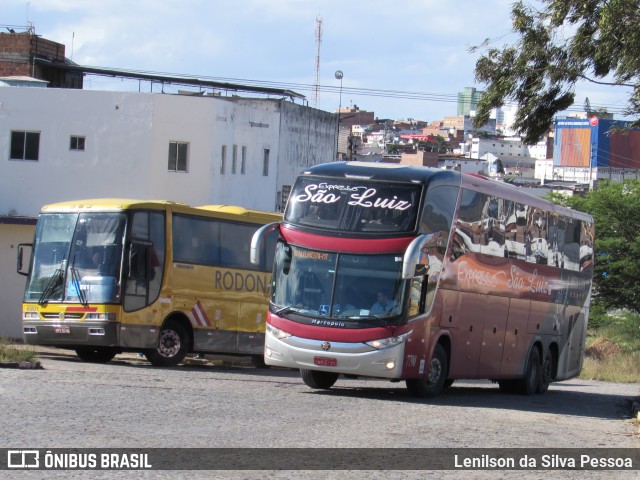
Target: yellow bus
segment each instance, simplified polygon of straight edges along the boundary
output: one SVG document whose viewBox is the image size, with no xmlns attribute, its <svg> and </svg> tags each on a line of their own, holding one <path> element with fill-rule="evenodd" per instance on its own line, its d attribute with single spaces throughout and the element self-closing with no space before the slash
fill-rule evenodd
<svg viewBox="0 0 640 480">
<path fill-rule="evenodd" d="M 120 352 L 142 352 L 151 363 L 158 366 L 173 366 L 181 362 L 188 353 L 217 353 L 247 355 L 263 358 L 265 318 L 269 295 L 269 286 L 276 235 L 267 249 L 265 261 L 256 266 L 248 261 L 252 235 L 261 226 L 281 219 L 281 215 L 222 205 L 195 207 L 168 201 L 148 201 L 124 199 L 98 199 L 66 202 L 44 206 L 39 215 L 33 244 L 20 245 L 18 251 L 18 272 L 27 276 L 22 315 L 23 336 L 26 344 L 44 345 L 73 349 L 83 361 L 107 362 Z"/>
</svg>

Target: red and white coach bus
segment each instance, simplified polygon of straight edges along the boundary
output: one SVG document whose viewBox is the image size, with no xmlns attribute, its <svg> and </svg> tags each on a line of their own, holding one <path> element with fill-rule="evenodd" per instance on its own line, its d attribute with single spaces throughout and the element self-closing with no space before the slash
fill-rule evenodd
<svg viewBox="0 0 640 480">
<path fill-rule="evenodd" d="M 551 382 L 575 377 L 581 371 L 592 284 L 594 227 L 591 216 L 555 205 L 513 186 L 474 175 L 422 167 L 362 162 L 337 162 L 311 167 L 299 176 L 291 193 L 282 223 L 266 225 L 256 232 L 252 241 L 252 261 L 258 262 L 264 235 L 279 229 L 265 339 L 265 361 L 268 365 L 299 368 L 304 381 L 309 387 L 327 389 L 334 385 L 340 374 L 403 380 L 412 394 L 428 398 L 437 394 L 456 379 L 490 379 L 498 382 L 501 390 L 526 394 L 545 393 Z"/>
</svg>

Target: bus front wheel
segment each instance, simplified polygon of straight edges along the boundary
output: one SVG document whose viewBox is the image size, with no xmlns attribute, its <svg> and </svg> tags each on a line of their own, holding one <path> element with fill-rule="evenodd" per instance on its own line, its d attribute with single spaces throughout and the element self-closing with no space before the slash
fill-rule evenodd
<svg viewBox="0 0 640 480">
<path fill-rule="evenodd" d="M 185 329 L 181 324 L 174 321 L 169 321 L 162 329 L 159 336 L 157 346 L 155 349 L 145 352 L 146 357 L 154 366 L 169 367 L 178 365 L 184 358 L 189 349 L 189 337 Z"/>
<path fill-rule="evenodd" d="M 541 368 L 539 350 L 534 346 L 531 351 L 527 364 L 525 375 L 517 384 L 517 392 L 524 395 L 531 395 L 536 393 L 540 382 Z"/>
<path fill-rule="evenodd" d="M 324 372 L 312 370 L 300 369 L 301 377 L 305 384 L 311 388 L 320 389 L 328 389 L 332 387 L 338 379 L 339 375 L 338 373 L 328 372 Z"/>
<path fill-rule="evenodd" d="M 110 348 L 104 347 L 80 347 L 74 350 L 78 357 L 83 361 L 93 363 L 106 363 L 112 360 L 116 356 L 116 351 Z"/>
<path fill-rule="evenodd" d="M 448 371 L 448 359 L 446 351 L 441 344 L 436 344 L 428 373 L 426 379 L 406 379 L 407 388 L 412 395 L 417 397 L 428 398 L 434 397 L 440 393 L 447 381 Z"/>
</svg>

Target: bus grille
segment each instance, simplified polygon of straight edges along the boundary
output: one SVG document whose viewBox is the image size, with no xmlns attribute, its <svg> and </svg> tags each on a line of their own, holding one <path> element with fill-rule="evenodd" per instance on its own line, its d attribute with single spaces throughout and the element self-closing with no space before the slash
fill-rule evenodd
<svg viewBox="0 0 640 480">
<path fill-rule="evenodd" d="M 84 315 L 83 313 L 64 313 L 64 319 L 67 320 L 81 319 Z M 60 319 L 60 314 L 58 313 L 43 313 L 42 316 L 46 319 Z"/>
</svg>

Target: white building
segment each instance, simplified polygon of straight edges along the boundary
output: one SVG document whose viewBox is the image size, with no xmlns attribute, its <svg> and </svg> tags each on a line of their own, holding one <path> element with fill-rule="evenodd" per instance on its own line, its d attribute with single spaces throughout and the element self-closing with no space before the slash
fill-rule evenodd
<svg viewBox="0 0 640 480">
<path fill-rule="evenodd" d="M 254 209 L 277 211 L 286 203 L 288 192 L 298 173 L 310 165 L 335 160 L 337 115 L 282 100 L 211 96 L 194 96 L 39 88 L 3 87 L 0 92 L 0 162 L 0 273 L 5 283 L 0 296 L 0 335 L 20 337 L 20 305 L 25 279 L 15 273 L 17 242 L 32 242 L 33 227 L 14 220 L 20 217 L 36 217 L 43 204 L 66 200 L 107 197 L 173 200 L 193 205 L 234 204 Z"/>
<path fill-rule="evenodd" d="M 518 106 L 514 105 L 505 105 L 500 108 L 496 110 L 496 129 L 500 131 L 502 135 L 510 137 L 519 135 L 514 129 L 513 126 L 515 119 L 515 117 L 518 111 Z"/>
<path fill-rule="evenodd" d="M 494 155 L 499 158 L 508 157 L 506 158 L 517 159 L 517 157 L 539 159 L 546 159 L 548 155 L 547 138 L 545 137 L 536 144 L 530 146 L 523 143 L 520 137 L 491 137 L 487 138 L 475 137 L 471 141 L 470 158 L 474 158 L 478 159 L 483 158 L 489 153 Z"/>
</svg>

